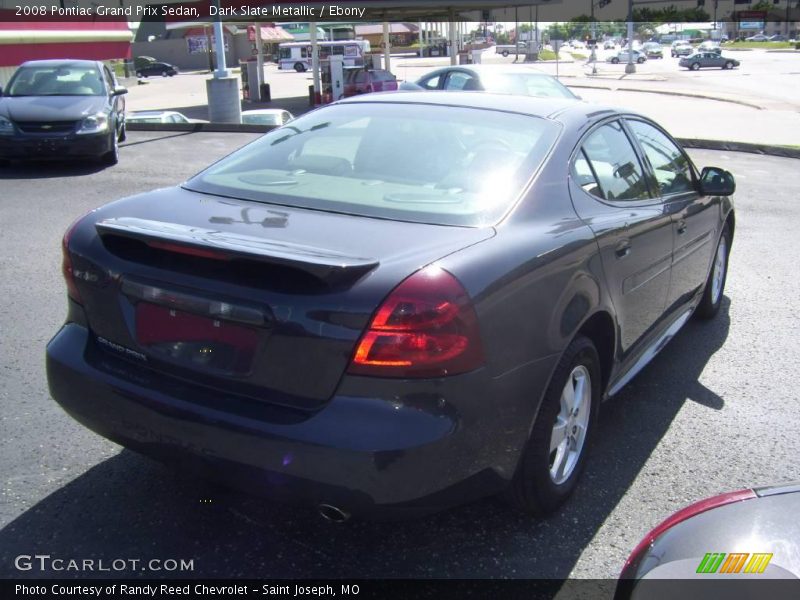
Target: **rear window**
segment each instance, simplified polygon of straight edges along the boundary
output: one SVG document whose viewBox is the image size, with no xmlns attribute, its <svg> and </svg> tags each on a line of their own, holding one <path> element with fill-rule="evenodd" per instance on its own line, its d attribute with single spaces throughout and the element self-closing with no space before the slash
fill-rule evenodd
<svg viewBox="0 0 800 600">
<path fill-rule="evenodd" d="M 382 218 L 447 225 L 480 226 L 494 223 L 513 205 L 529 179 L 545 159 L 558 136 L 560 128 L 551 120 L 481 109 L 424 105 L 380 103 L 339 104 L 307 114 L 223 159 L 184 184 L 190 190 L 274 204 Z"/>
<path fill-rule="evenodd" d="M 481 79 L 486 90 L 495 93 L 502 93 L 541 97 L 576 98 L 575 94 L 553 77 L 541 74 L 521 73 L 490 73 L 483 75 Z"/>
<path fill-rule="evenodd" d="M 383 70 L 374 70 L 370 72 L 370 73 L 373 80 L 378 81 L 395 81 L 395 76 L 391 73 L 387 71 Z"/>
</svg>

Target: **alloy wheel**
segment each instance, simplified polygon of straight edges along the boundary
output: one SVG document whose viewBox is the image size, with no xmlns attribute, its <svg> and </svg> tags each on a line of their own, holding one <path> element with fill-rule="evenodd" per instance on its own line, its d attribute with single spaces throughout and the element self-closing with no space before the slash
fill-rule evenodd
<svg viewBox="0 0 800 600">
<path fill-rule="evenodd" d="M 560 409 L 552 429 L 550 444 L 550 459 L 549 468 L 551 480 L 558 485 L 562 484 L 571 476 L 577 465 L 582 454 L 591 412 L 592 384 L 589 371 L 584 365 L 577 365 L 570 374 L 562 391 L 560 399 Z"/>
<path fill-rule="evenodd" d="M 723 282 L 725 278 L 727 251 L 727 244 L 726 239 L 723 235 L 720 240 L 714 262 L 712 280 L 712 295 L 711 300 L 714 305 L 718 302 L 722 289 Z"/>
</svg>

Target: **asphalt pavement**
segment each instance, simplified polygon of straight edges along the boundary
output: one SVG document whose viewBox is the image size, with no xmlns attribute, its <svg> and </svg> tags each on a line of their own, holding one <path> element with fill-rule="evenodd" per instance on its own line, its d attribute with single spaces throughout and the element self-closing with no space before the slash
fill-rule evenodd
<svg viewBox="0 0 800 600">
<path fill-rule="evenodd" d="M 630 550 L 653 525 L 691 501 L 729 490 L 800 479 L 800 415 L 794 375 L 800 370 L 796 225 L 800 220 L 798 160 L 722 152 L 690 151 L 699 166 L 718 165 L 737 176 L 737 225 L 725 298 L 718 318 L 710 323 L 690 322 L 649 366 L 602 409 L 599 434 L 587 470 L 573 499 L 553 518 L 538 520 L 516 513 L 494 498 L 418 520 L 400 523 L 350 521 L 343 525 L 330 525 L 313 512 L 230 491 L 171 470 L 105 440 L 72 421 L 49 397 L 44 370 L 44 346 L 64 320 L 66 297 L 60 270 L 60 239 L 70 222 L 87 210 L 117 198 L 175 184 L 221 156 L 257 137 L 243 134 L 187 134 L 135 132 L 122 147 L 120 164 L 109 169 L 42 164 L 0 169 L 0 327 L 3 351 L 0 355 L 0 577 L 82 576 L 74 572 L 17 571 L 12 563 L 19 554 L 44 554 L 67 559 L 193 559 L 194 571 L 175 574 L 129 570 L 94 576 L 267 577 L 512 577 L 615 578 Z"/>
</svg>

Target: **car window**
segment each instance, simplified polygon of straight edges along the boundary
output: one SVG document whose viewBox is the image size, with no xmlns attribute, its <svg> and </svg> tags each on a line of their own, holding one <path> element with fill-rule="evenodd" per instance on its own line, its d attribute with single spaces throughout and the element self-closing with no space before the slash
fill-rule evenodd
<svg viewBox="0 0 800 600">
<path fill-rule="evenodd" d="M 456 71 L 449 74 L 446 80 L 444 88 L 446 90 L 464 90 L 468 83 L 475 78 L 467 73 Z"/>
<path fill-rule="evenodd" d="M 359 84 L 364 83 L 367 81 L 367 72 L 363 70 L 359 70 L 355 75 L 354 79 L 355 83 Z"/>
<path fill-rule="evenodd" d="M 687 156 L 662 132 L 650 124 L 637 120 L 628 120 L 631 128 L 639 142 L 655 174 L 661 195 L 667 195 L 694 191 L 693 174 L 691 164 Z"/>
<path fill-rule="evenodd" d="M 632 145 L 620 122 L 614 121 L 598 128 L 587 138 L 583 145 L 583 150 L 597 178 L 603 198 L 614 201 L 623 200 L 640 200 L 650 198 L 644 171 Z"/>
<path fill-rule="evenodd" d="M 569 89 L 553 77 L 542 74 L 521 73 L 491 73 L 481 78 L 481 84 L 483 88 L 494 93 L 506 93 L 511 94 L 544 97 L 552 97 L 573 98 L 577 97 Z"/>
<path fill-rule="evenodd" d="M 599 198 L 604 198 L 603 193 L 600 188 L 594 173 L 584 152 L 581 150 L 576 158 L 573 162 L 572 169 L 572 177 L 584 191 Z"/>
<path fill-rule="evenodd" d="M 431 90 L 439 89 L 440 82 L 441 76 L 437 74 L 436 76 L 430 77 L 426 79 L 421 80 L 419 83 L 420 86 L 426 89 Z"/>
<path fill-rule="evenodd" d="M 105 75 L 106 82 L 109 90 L 113 90 L 116 87 L 117 83 L 116 79 L 113 73 L 110 71 L 108 67 L 104 66 L 103 71 Z"/>
<path fill-rule="evenodd" d="M 299 117 L 286 126 L 268 134 L 215 164 L 184 185 L 196 191 L 275 204 L 366 216 L 446 225 L 479 226 L 496 223 L 519 196 L 528 181 L 548 155 L 561 129 L 553 121 L 531 116 L 470 108 L 379 103 L 337 104 Z"/>
<path fill-rule="evenodd" d="M 395 76 L 391 73 L 387 71 L 383 70 L 375 70 L 371 71 L 373 81 L 395 81 Z"/>
</svg>

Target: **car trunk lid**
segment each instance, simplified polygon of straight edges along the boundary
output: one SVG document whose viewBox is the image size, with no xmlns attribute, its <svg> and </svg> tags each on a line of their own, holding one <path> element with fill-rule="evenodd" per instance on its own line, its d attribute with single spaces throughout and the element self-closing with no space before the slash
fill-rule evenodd
<svg viewBox="0 0 800 600">
<path fill-rule="evenodd" d="M 400 222 L 228 199 L 174 188 L 116 202 L 96 211 L 80 223 L 71 237 L 69 250 L 90 327 L 101 347 L 147 368 L 261 401 L 312 409 L 330 399 L 349 364 L 355 346 L 376 307 L 398 283 L 418 269 L 446 255 L 493 236 L 492 228 L 467 228 Z"/>
</svg>

